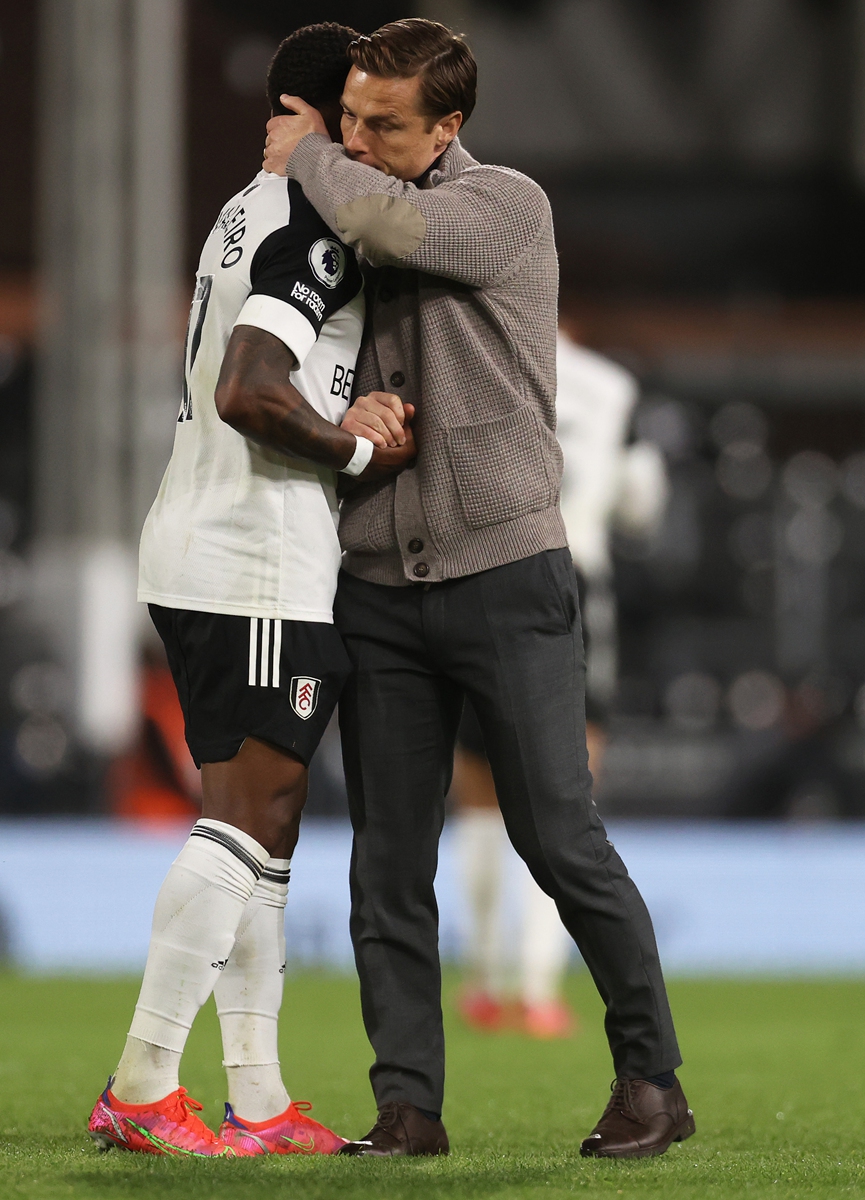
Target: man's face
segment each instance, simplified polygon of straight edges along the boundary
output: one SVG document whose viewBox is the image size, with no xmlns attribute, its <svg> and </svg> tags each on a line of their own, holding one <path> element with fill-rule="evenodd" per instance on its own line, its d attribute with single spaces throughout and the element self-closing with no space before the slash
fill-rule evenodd
<svg viewBox="0 0 865 1200">
<path fill-rule="evenodd" d="M 368 74 L 352 66 L 343 92 L 341 129 L 343 143 L 350 158 L 405 181 L 417 179 L 427 170 L 458 132 L 463 117 L 457 112 L 443 119 L 427 117 L 419 108 L 419 78 L 384 78 Z"/>
</svg>

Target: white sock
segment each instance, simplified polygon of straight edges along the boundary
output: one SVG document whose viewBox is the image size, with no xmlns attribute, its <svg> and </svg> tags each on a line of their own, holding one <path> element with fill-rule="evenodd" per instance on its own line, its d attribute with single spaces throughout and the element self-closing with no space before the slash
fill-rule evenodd
<svg viewBox="0 0 865 1200">
<path fill-rule="evenodd" d="M 150 947 L 139 998 L 125 1047 L 111 1090 L 120 1101 L 142 1105 L 161 1099 L 179 1087 L 178 1076 L 180 1058 L 194 1017 L 207 999 L 230 954 L 244 909 L 269 856 L 260 844 L 240 830 L 216 820 L 199 819 L 166 876 L 155 904 Z"/>
<path fill-rule="evenodd" d="M 573 942 L 562 923 L 554 901 L 538 887 L 525 865 L 521 862 L 520 867 L 523 875 L 521 893 L 523 918 L 520 945 L 520 997 L 526 1005 L 535 1005 L 548 1003 L 560 997 L 562 981 Z"/>
<path fill-rule="evenodd" d="M 503 821 L 498 809 L 464 808 L 458 813 L 455 825 L 456 848 L 470 920 L 467 960 L 477 986 L 492 996 L 499 996 L 504 990 L 507 973 L 502 915 L 503 861 L 508 844 Z"/>
<path fill-rule="evenodd" d="M 221 1029 L 230 1104 L 239 1117 L 250 1122 L 266 1121 L 284 1112 L 290 1102 L 281 1074 L 278 1052 L 278 1015 L 282 1000 L 285 962 L 284 918 L 291 860 L 270 858 L 245 908 L 236 935 L 235 944 L 224 970 L 220 973 L 214 991 Z"/>
</svg>

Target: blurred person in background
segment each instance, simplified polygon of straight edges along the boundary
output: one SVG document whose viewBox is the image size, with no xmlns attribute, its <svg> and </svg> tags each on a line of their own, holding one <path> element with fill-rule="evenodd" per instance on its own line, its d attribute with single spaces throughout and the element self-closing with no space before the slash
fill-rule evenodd
<svg viewBox="0 0 865 1200">
<path fill-rule="evenodd" d="M 274 1153 L 336 1153 L 346 1142 L 291 1102 L 281 1076 L 276 1038 L 285 960 L 284 920 L 290 865 L 306 795 L 309 763 L 329 720 L 348 670 L 348 659 L 331 617 L 338 567 L 336 472 L 378 479 L 403 468 L 414 455 L 410 430 L 397 450 L 382 449 L 338 426 L 346 411 L 364 320 L 363 281 L 353 253 L 332 235 L 294 182 L 262 172 L 223 208 L 202 251 L 187 334 L 184 386 L 172 456 L 141 536 L 139 592 L 164 643 L 182 707 L 189 750 L 201 770 L 202 813 L 159 890 L 141 992 L 119 1065 L 91 1115 L 89 1129 L 100 1147 L 209 1157 Z M 335 136 L 352 30 L 334 24 L 302 28 L 281 44 L 268 72 L 267 91 L 275 113 L 282 91 L 298 91 L 319 105 Z M 230 1099 L 219 1137 L 203 1123 L 179 1082 L 180 1060 L 192 1022 L 211 992 L 216 992 Z"/>
<path fill-rule="evenodd" d="M 139 681 L 141 724 L 134 744 L 110 765 L 106 781 L 106 792 L 109 811 L 120 819 L 153 822 L 193 819 L 201 813 L 201 779 L 186 742 L 183 714 L 175 685 L 160 643 L 159 646 L 145 645 Z"/>
<path fill-rule="evenodd" d="M 647 536 L 656 530 L 663 514 L 668 486 L 662 455 L 650 442 L 627 445 L 629 425 L 638 392 L 636 380 L 626 369 L 579 345 L 561 326 L 557 343 L 557 436 L 565 456 L 560 502 L 578 582 L 586 653 L 586 730 L 589 764 L 596 785 L 600 774 L 606 740 L 607 715 L 616 684 L 616 616 L 609 542 L 613 525 L 625 526 L 631 536 Z M 519 918 L 517 946 L 505 936 L 509 855 L 505 829 L 477 717 L 467 705 L 460 726 L 452 792 L 457 807 L 456 824 L 457 851 L 468 912 L 468 985 L 458 1000 L 461 1014 L 470 1026 L 488 1032 L 518 1029 L 536 1038 L 568 1037 L 575 1029 L 575 1017 L 561 994 L 572 943 L 553 900 L 539 888 L 521 861 L 516 878 Z M 515 1004 L 510 979 L 515 964 L 517 981 Z"/>
<path fill-rule="evenodd" d="M 463 150 L 456 135 L 475 105 L 476 63 L 464 41 L 436 22 L 415 18 L 387 25 L 350 46 L 351 68 L 343 94 L 342 145 L 335 145 L 320 114 L 296 96 L 279 98 L 297 114 L 269 121 L 264 167 L 297 180 L 328 226 L 366 259 L 370 313 L 355 386 L 360 393 L 389 385 L 397 400 L 354 405 L 351 421 L 397 438 L 408 401 L 417 413 L 417 466 L 394 481 L 352 489 L 341 504 L 340 539 L 345 553 L 334 612 L 354 667 L 339 706 L 353 841 L 351 925 L 366 1027 L 377 1057 L 370 1073 L 379 1116 L 356 1152 L 376 1155 L 448 1153 L 443 1122 L 444 1056 L 434 875 L 457 728 L 465 696 L 478 715 L 510 838 L 538 882 L 554 899 L 608 1006 L 606 1024 L 617 1076 L 610 1102 L 580 1151 L 587 1156 L 629 1157 L 659 1154 L 694 1131 L 694 1120 L 674 1072 L 681 1062 L 649 913 L 603 828 L 592 800 L 585 739 L 583 660 L 576 583 L 558 502 L 561 454 L 555 440 L 555 347 L 558 269 L 549 202 L 536 183 L 512 170 L 479 164 Z"/>
</svg>

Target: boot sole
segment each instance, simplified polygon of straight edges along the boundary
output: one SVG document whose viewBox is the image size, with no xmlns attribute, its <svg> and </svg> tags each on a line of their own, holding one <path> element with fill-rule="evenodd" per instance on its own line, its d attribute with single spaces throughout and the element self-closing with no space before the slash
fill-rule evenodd
<svg viewBox="0 0 865 1200">
<path fill-rule="evenodd" d="M 674 1142 L 680 1143 L 693 1135 L 697 1131 L 692 1111 L 688 1110 L 687 1116 L 681 1124 L 677 1127 L 668 1140 L 657 1145 L 628 1152 L 603 1151 L 599 1152 L 587 1151 L 581 1146 L 580 1152 L 582 1157 L 611 1158 L 619 1159 L 651 1157 L 663 1155 Z"/>
<path fill-rule="evenodd" d="M 103 1133 L 90 1131 L 89 1135 L 95 1144 L 100 1153 L 105 1153 L 115 1148 L 116 1144 L 109 1136 Z"/>
</svg>

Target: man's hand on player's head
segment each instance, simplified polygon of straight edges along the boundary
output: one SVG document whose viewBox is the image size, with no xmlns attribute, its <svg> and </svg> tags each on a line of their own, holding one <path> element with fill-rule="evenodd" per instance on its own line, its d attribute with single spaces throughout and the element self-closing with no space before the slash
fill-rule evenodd
<svg viewBox="0 0 865 1200">
<path fill-rule="evenodd" d="M 358 478 L 364 482 L 385 479 L 398 474 L 413 463 L 417 455 L 417 450 L 411 425 L 407 424 L 404 428 L 405 441 L 397 447 L 375 448 L 370 462 Z"/>
<path fill-rule="evenodd" d="M 405 424 L 414 414 L 414 405 L 405 404 L 394 394 L 382 392 L 372 392 L 366 396 L 359 397 L 348 410 L 340 426 L 356 435 L 365 437 L 380 448 L 402 446 L 406 439 Z"/>
<path fill-rule="evenodd" d="M 267 136 L 263 164 L 263 169 L 276 175 L 285 175 L 287 162 L 300 140 L 309 133 L 320 133 L 330 137 L 324 119 L 319 111 L 298 97 L 281 95 L 280 102 L 295 115 L 280 115 L 272 117 L 267 124 Z"/>
</svg>

